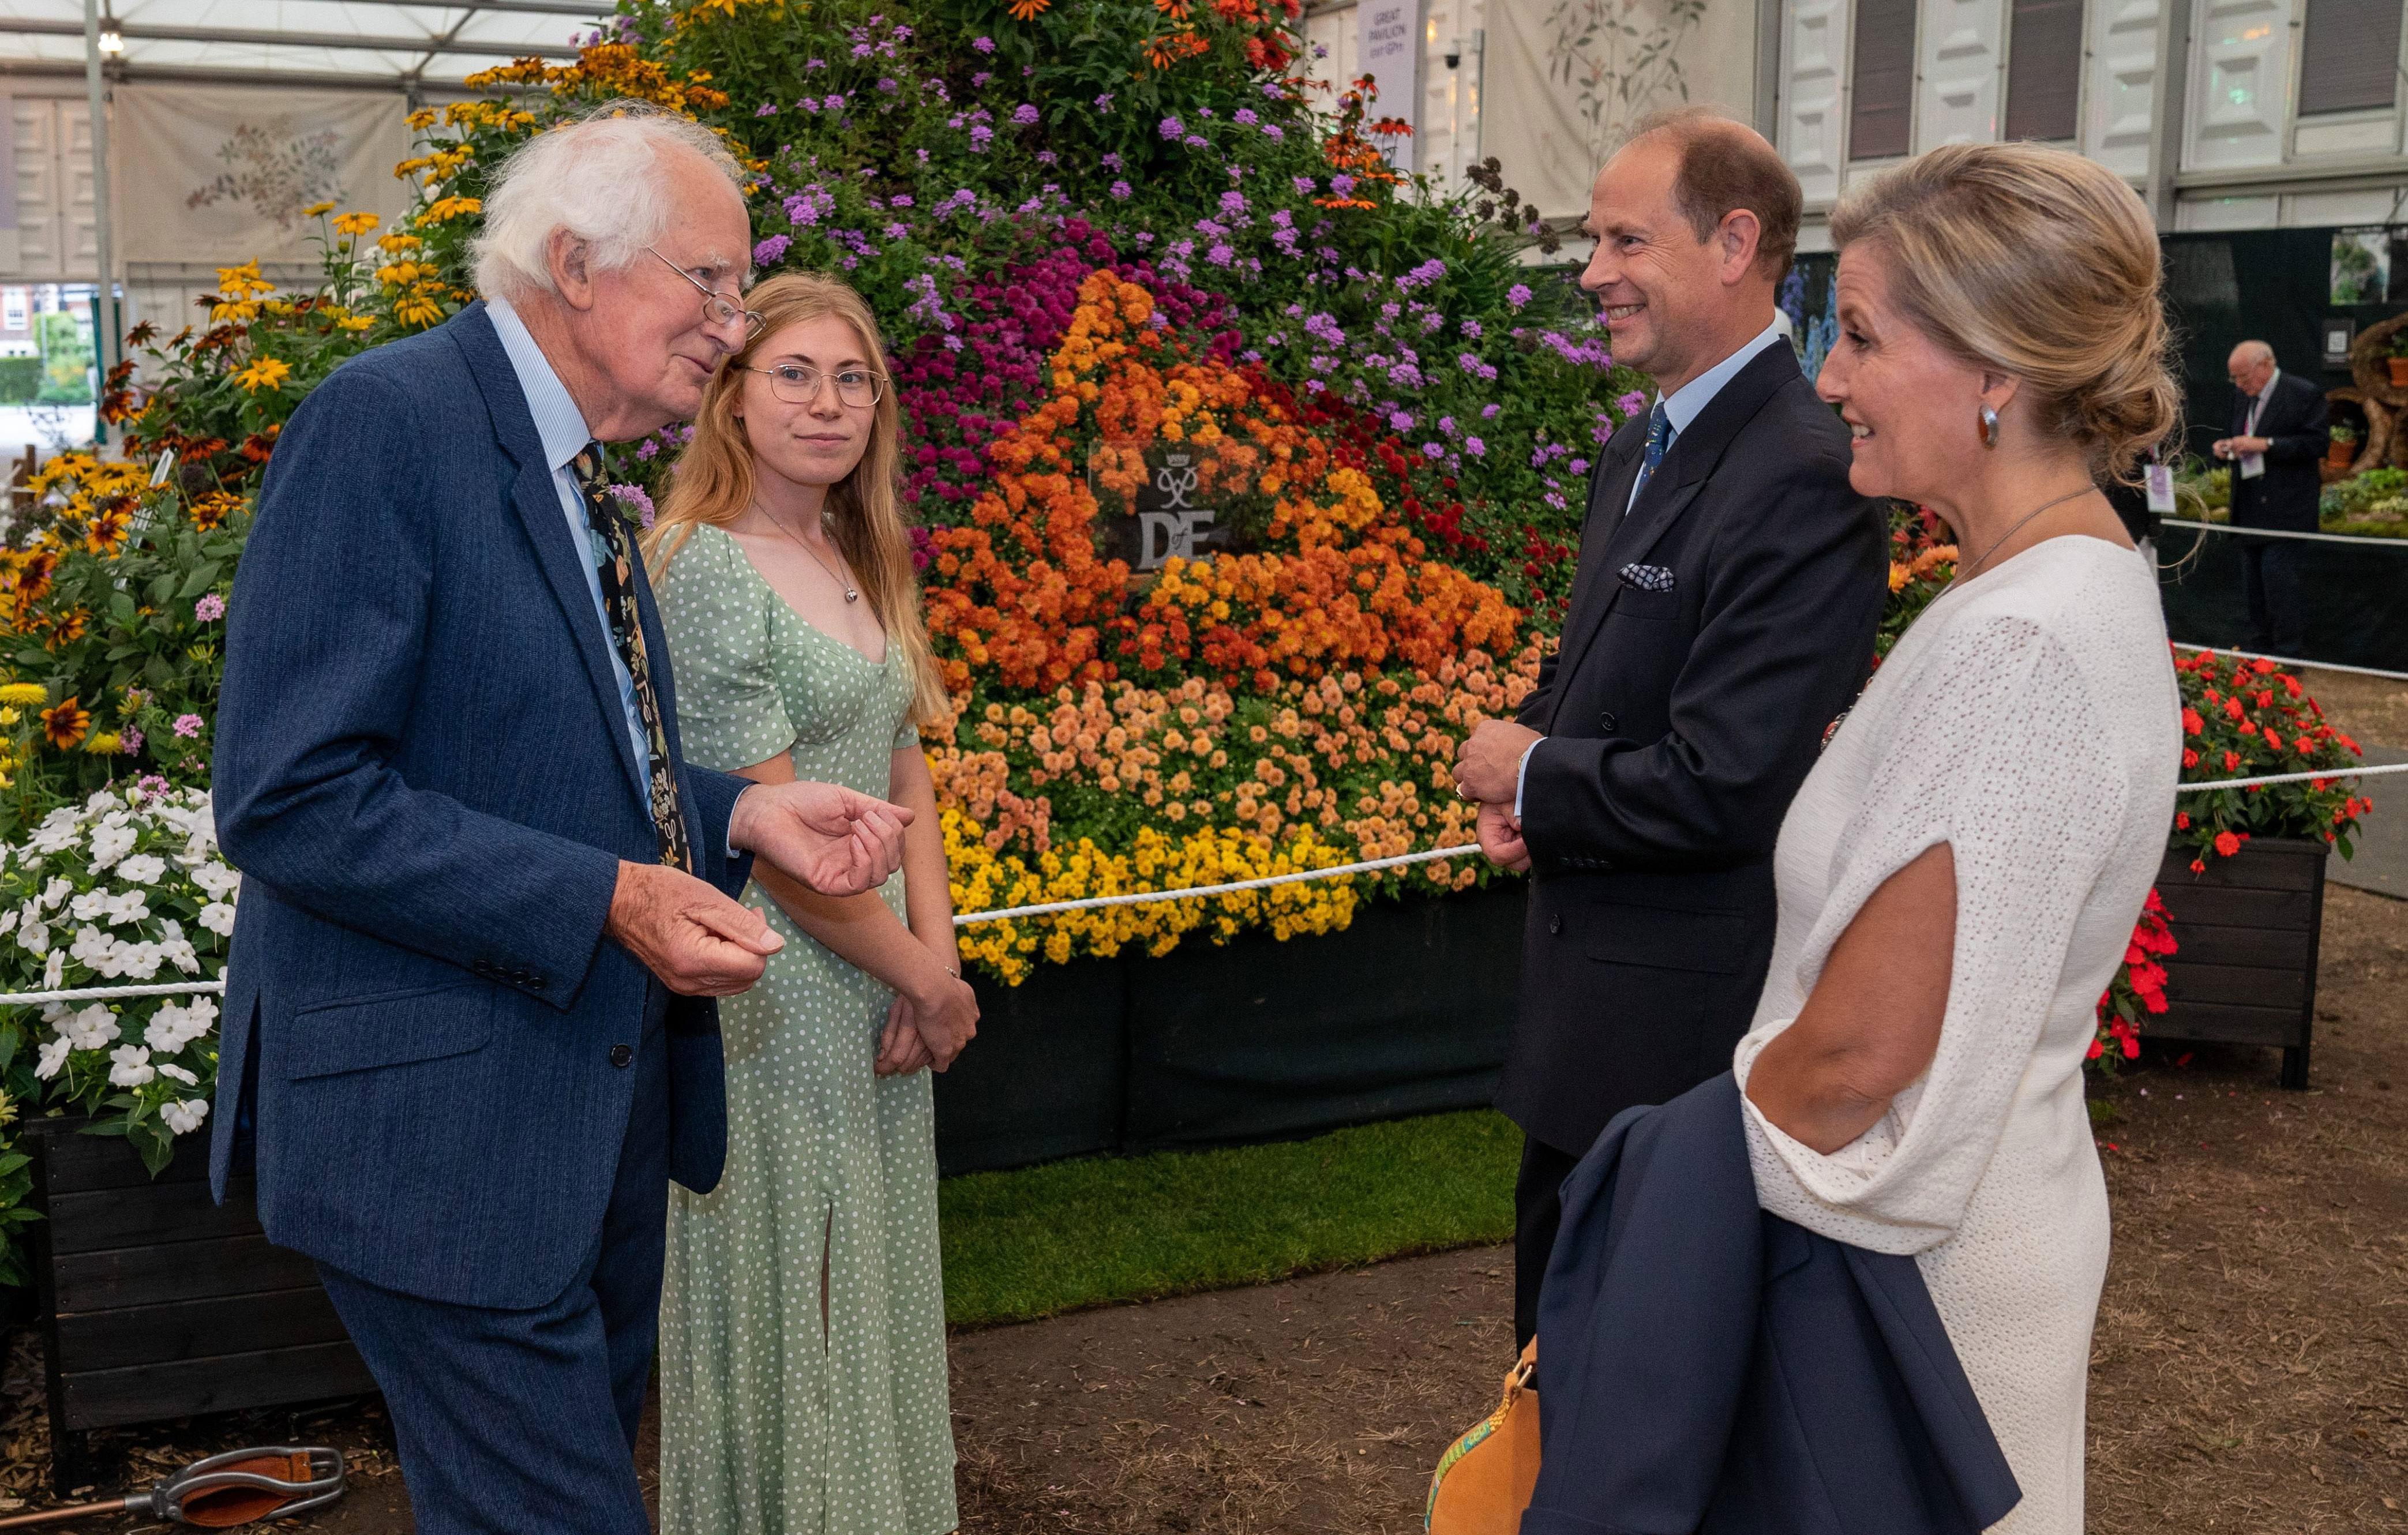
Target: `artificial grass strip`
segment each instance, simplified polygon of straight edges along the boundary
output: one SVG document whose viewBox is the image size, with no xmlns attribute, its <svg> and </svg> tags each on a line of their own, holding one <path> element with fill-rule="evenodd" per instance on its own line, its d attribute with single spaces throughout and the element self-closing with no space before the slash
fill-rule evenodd
<svg viewBox="0 0 2408 1535">
<path fill-rule="evenodd" d="M 1268 1282 L 1301 1272 L 1509 1239 L 1512 1228 L 1512 1191 L 1521 1149 L 1521 1134 L 1502 1115 L 1484 1111 L 1435 1115 L 1344 1129 L 1305 1140 L 1199 1152 L 1083 1159 L 944 1180 L 939 1188 L 947 1317 L 955 1326 L 1033 1319 L 1087 1306 Z"/>
</svg>

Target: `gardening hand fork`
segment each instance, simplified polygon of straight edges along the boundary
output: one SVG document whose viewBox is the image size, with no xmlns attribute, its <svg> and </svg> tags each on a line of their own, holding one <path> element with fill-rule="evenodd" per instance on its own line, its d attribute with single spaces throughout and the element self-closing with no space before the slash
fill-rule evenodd
<svg viewBox="0 0 2408 1535">
<path fill-rule="evenodd" d="M 270 1517 L 286 1518 L 333 1503 L 346 1489 L 346 1468 L 341 1453 L 330 1447 L 276 1447 L 237 1450 L 205 1458 L 145 1492 L 102 1501 L 0 1518 L 0 1529 L 24 1528 L 108 1513 L 133 1513 L 199 1528 L 226 1528 Z"/>
</svg>

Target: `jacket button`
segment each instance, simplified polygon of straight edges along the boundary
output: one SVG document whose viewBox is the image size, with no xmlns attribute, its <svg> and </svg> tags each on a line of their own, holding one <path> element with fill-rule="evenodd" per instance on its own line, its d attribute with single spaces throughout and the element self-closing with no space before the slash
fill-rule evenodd
<svg viewBox="0 0 2408 1535">
<path fill-rule="evenodd" d="M 612 1045 L 609 1057 L 613 1068 L 625 1069 L 631 1065 L 635 1054 L 632 1047 L 624 1043 Z"/>
<path fill-rule="evenodd" d="M 486 976 L 491 974 L 492 968 L 491 963 L 481 958 L 473 962 L 471 968 L 473 972 L 480 976 Z"/>
<path fill-rule="evenodd" d="M 1599 723 L 1601 729 L 1610 734 L 1618 730 L 1619 724 L 1618 715 L 1610 710 L 1600 712 Z"/>
<path fill-rule="evenodd" d="M 1551 934 L 1560 934 L 1562 926 L 1560 913 L 1551 915 L 1549 928 Z"/>
</svg>

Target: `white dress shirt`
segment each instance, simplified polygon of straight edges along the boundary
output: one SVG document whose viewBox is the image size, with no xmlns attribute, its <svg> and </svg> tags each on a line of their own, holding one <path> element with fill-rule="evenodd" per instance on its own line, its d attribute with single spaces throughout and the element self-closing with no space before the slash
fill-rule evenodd
<svg viewBox="0 0 2408 1535">
<path fill-rule="evenodd" d="M 2281 376 L 2279 366 L 2271 371 L 2264 386 L 2254 398 L 2245 424 L 2244 436 L 2258 436 L 2259 420 Z M 2240 478 L 2254 479 L 2263 475 L 2263 453 L 2252 452 L 2239 455 L 2237 471 Z"/>
<path fill-rule="evenodd" d="M 1668 396 L 1658 396 L 1670 428 L 1666 452 L 1722 389 L 1758 354 L 1771 346 L 1786 343 L 1778 310 L 1774 322 L 1715 366 L 1687 382 Z M 1541 742 L 1534 741 L 1525 752 L 1518 767 L 1513 813 L 1518 822 L 1523 812 L 1523 791 L 1530 757 Z M 1641 487 L 1636 481 L 1625 509 L 1626 517 Z"/>
<path fill-rule="evenodd" d="M 631 740 L 638 794 L 650 804 L 649 770 L 650 746 L 637 702 L 632 678 L 612 638 L 598 571 L 600 554 L 583 495 L 570 464 L 593 440 L 581 412 L 526 327 L 507 302 L 488 298 L 487 310 L 522 386 L 580 561 L 618 688 Z"/>
</svg>

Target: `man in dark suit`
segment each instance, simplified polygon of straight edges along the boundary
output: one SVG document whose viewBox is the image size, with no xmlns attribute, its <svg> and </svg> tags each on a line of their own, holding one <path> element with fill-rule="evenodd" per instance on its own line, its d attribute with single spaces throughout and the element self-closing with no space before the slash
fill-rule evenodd
<svg viewBox="0 0 2408 1535">
<path fill-rule="evenodd" d="M 1780 823 L 1824 736 L 1866 677 L 1885 586 L 1885 529 L 1880 509 L 1850 491 L 1848 431 L 1816 395 L 1774 323 L 1775 287 L 1788 266 L 1803 202 L 1797 180 L 1769 144 L 1747 128 L 1700 111 L 1652 119 L 1598 176 L 1586 229 L 1599 243 L 1581 282 L 1601 304 L 1619 360 L 1653 374 L 1661 393 L 1652 411 L 1617 431 L 1593 473 L 1578 571 L 1560 645 L 1513 722 L 1484 722 L 1458 752 L 1457 791 L 1481 802 L 1480 840 L 1492 860 L 1532 872 L 1521 1001 L 1498 1103 L 1526 1133 L 1516 1198 L 1516 1328 L 1526 1342 L 1560 1212 L 1558 1187 L 1610 1118 L 1627 1106 L 1668 1100 L 1727 1067 L 1767 974 L 1776 923 L 1770 856 Z"/>
<path fill-rule="evenodd" d="M 668 1179 L 707 1192 L 721 1176 L 726 1123 L 715 1002 L 753 983 L 781 940 L 738 900 L 757 853 L 814 889 L 847 895 L 876 886 L 898 864 L 904 811 L 828 784 L 756 785 L 681 762 L 668 656 L 632 535 L 596 482 L 595 439 L 628 439 L 694 412 L 712 367 L 744 342 L 750 319 L 729 293 L 751 265 L 738 169 L 705 129 L 640 109 L 547 133 L 505 165 L 488 197 L 478 303 L 439 328 L 370 351 L 342 366 L 302 403 L 276 448 L 234 592 L 213 771 L 220 839 L 245 878 L 233 935 L 212 1148 L 214 1190 L 251 1167 L 266 1236 L 313 1257 L 337 1311 L 387 1398 L 421 1535 L 644 1535 L 650 1528 L 631 1456 L 657 1327 Z"/>
<path fill-rule="evenodd" d="M 2213 443 L 2213 453 L 2231 466 L 2229 514 L 2231 526 L 2316 532 L 2321 485 L 2318 466 L 2329 449 L 2329 405 L 2322 390 L 2311 380 L 2281 372 L 2270 345 L 2258 339 L 2237 345 L 2228 360 L 2228 373 L 2237 392 L 2230 437 Z M 2253 633 L 2251 648 L 2261 653 L 2295 657 L 2304 654 L 2307 603 L 2302 582 L 2301 545 L 2291 539 L 2240 537 L 2245 594 Z"/>
</svg>

